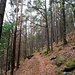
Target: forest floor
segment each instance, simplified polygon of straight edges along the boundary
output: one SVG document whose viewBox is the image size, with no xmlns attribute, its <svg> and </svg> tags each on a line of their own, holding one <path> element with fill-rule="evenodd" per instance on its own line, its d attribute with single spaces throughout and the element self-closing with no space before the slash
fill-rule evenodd
<svg viewBox="0 0 75 75">
<path fill-rule="evenodd" d="M 70 33 L 72 34 L 69 34 L 67 38 L 68 44 L 67 45 L 63 47 L 61 41 L 58 45 L 54 44 L 53 52 L 49 53 L 48 55 L 44 55 L 43 52 L 42 50 L 42 52 L 40 51 L 41 52 L 35 51 L 34 56 L 30 59 L 26 59 L 23 61 L 21 61 L 20 66 L 20 67 L 16 72 L 15 70 L 14 75 L 75 75 L 75 70 L 72 71 L 66 74 L 64 73 L 62 73 L 62 71 L 66 62 L 70 61 L 74 61 L 75 63 L 75 34 L 74 33 Z M 57 58 L 52 60 L 49 60 L 55 56 L 57 56 Z M 43 54 L 40 54 L 41 53 Z M 61 62 L 63 63 L 60 63 Z"/>
<path fill-rule="evenodd" d="M 20 67 L 16 73 L 16 75 L 40 75 L 44 74 L 55 75 L 54 71 L 55 73 L 55 66 L 52 65 L 52 62 L 50 62 L 49 57 L 45 57 L 38 54 L 40 53 L 36 52 L 34 55 L 34 57 L 29 60 L 27 58 L 24 63 L 23 61 L 23 64 L 20 65 Z M 51 71 L 49 70 L 53 70 L 53 72 Z"/>
</svg>

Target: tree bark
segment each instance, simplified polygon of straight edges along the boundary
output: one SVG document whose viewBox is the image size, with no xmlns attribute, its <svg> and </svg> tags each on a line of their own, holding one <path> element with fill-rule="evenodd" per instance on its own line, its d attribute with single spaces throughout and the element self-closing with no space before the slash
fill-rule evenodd
<svg viewBox="0 0 75 75">
<path fill-rule="evenodd" d="M 15 66 L 15 56 L 16 44 L 16 34 L 17 30 L 18 18 L 18 0 L 17 0 L 17 4 L 16 15 L 16 22 L 14 35 L 13 44 L 12 52 L 10 53 L 12 53 L 11 56 L 11 70 L 10 75 L 13 75 L 13 73 Z"/>
<path fill-rule="evenodd" d="M 52 0 L 50 2 L 51 8 L 50 6 L 51 14 L 51 49 L 53 52 L 53 27 L 52 16 Z"/>
<path fill-rule="evenodd" d="M 0 37 L 1 39 L 2 28 L 4 16 L 5 9 L 6 5 L 6 1 L 8 0 L 1 0 L 0 3 Z"/>
<path fill-rule="evenodd" d="M 66 35 L 66 27 L 65 14 L 65 9 L 64 4 L 65 6 L 65 0 L 63 0 L 62 3 L 62 8 L 63 20 L 63 45 L 66 45 L 67 44 Z"/>
<path fill-rule="evenodd" d="M 48 24 L 47 13 L 46 1 L 46 0 L 45 1 L 45 14 L 46 26 L 46 32 L 47 44 L 47 54 L 49 50 L 50 52 L 50 48 L 49 39 L 49 33 Z"/>
<path fill-rule="evenodd" d="M 7 75 L 8 67 L 8 66 L 9 62 L 8 64 L 9 58 L 8 60 L 9 54 L 9 49 L 10 37 L 10 31 L 8 34 L 8 44 L 7 51 L 6 62 L 6 70 L 5 75 Z"/>
<path fill-rule="evenodd" d="M 18 56 L 17 63 L 17 70 L 19 68 L 20 60 L 20 54 L 21 42 L 21 38 L 22 26 L 22 14 L 23 4 L 23 0 L 22 0 L 21 9 L 20 22 L 20 32 L 19 41 L 18 50 L 18 54 L 17 58 Z"/>
</svg>

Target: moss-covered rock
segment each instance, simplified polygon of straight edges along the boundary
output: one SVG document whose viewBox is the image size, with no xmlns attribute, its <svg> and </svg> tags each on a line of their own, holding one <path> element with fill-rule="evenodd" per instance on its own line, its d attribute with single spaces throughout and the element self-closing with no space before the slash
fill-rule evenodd
<svg viewBox="0 0 75 75">
<path fill-rule="evenodd" d="M 74 70 L 75 68 L 75 62 L 73 61 L 67 61 L 65 64 L 63 71 L 66 72 L 70 72 Z"/>
<path fill-rule="evenodd" d="M 55 64 L 59 67 L 64 63 L 66 59 L 62 54 L 58 54 L 56 60 L 55 59 Z"/>
<path fill-rule="evenodd" d="M 69 61 L 65 63 L 67 64 L 64 66 L 69 67 L 75 66 L 75 62 L 73 61 Z"/>
</svg>

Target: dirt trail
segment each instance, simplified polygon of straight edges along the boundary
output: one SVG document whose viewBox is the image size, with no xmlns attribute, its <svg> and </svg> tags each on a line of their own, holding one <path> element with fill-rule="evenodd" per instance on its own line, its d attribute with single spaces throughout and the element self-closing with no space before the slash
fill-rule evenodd
<svg viewBox="0 0 75 75">
<path fill-rule="evenodd" d="M 56 75 L 55 72 L 55 66 L 51 65 L 53 64 L 49 59 L 49 57 L 41 57 L 41 55 L 38 55 L 40 54 L 36 52 L 34 55 L 34 57 L 29 60 L 26 59 L 25 62 L 23 62 L 20 66 L 20 67 L 16 72 L 14 75 L 40 75 L 44 74 L 51 75 Z"/>
<path fill-rule="evenodd" d="M 39 61 L 35 58 L 37 57 L 34 57 L 29 60 L 27 60 L 22 64 L 21 65 L 21 66 L 16 73 L 16 75 L 40 75 L 39 72 Z"/>
<path fill-rule="evenodd" d="M 40 75 L 43 74 L 52 75 L 56 75 L 54 70 L 55 68 L 55 67 L 52 61 L 50 61 L 50 58 L 46 56 L 47 57 L 43 56 L 45 57 L 41 57 L 37 52 L 36 59 L 40 62 L 39 66 L 40 64 L 39 70 L 40 68 Z"/>
</svg>

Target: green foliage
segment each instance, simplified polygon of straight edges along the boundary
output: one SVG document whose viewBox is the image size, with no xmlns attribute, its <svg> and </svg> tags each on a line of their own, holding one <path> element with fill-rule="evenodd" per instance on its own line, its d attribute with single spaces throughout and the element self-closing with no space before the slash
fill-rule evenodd
<svg viewBox="0 0 75 75">
<path fill-rule="evenodd" d="M 3 25 L 2 34 L 0 42 L 0 49 L 7 47 L 7 43 L 8 39 L 7 41 L 9 33 L 12 34 L 12 32 L 13 26 L 16 24 L 12 23 L 10 24 L 9 22 L 5 22 Z"/>
</svg>

